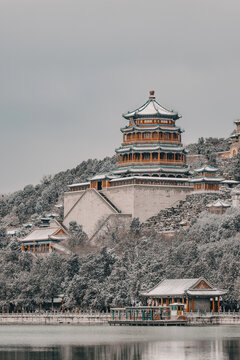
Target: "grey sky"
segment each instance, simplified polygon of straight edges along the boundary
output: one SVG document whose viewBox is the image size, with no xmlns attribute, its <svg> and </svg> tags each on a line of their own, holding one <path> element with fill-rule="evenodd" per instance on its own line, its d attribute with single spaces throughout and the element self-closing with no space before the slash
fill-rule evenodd
<svg viewBox="0 0 240 360">
<path fill-rule="evenodd" d="M 147 100 L 149 89 L 155 89 L 157 98 L 162 105 L 178 111 L 183 115 L 178 124 L 186 130 L 183 136 L 185 144 L 194 141 L 201 136 L 227 137 L 234 129 L 232 121 L 240 116 L 239 88 L 240 80 L 240 47 L 239 43 L 240 25 L 240 2 L 231 0 L 120 0 L 0 0 L 0 46 L 1 50 L 0 65 L 0 118 L 1 130 L 0 153 L 1 166 L 0 193 L 18 189 L 29 183 L 37 183 L 43 176 L 75 166 L 83 160 L 112 154 L 121 141 L 120 127 L 125 123 L 120 114 L 143 104 Z"/>
</svg>

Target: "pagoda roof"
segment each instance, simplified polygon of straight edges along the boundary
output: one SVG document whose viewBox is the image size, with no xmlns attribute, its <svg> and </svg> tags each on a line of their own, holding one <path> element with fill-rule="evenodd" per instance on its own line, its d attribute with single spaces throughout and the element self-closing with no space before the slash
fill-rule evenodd
<svg viewBox="0 0 240 360">
<path fill-rule="evenodd" d="M 117 175 L 117 174 L 145 172 L 156 172 L 156 173 L 160 172 L 165 173 L 165 172 L 178 173 L 187 173 L 189 172 L 189 168 L 187 167 L 161 166 L 148 166 L 144 165 L 146 166 L 130 166 L 116 169 L 112 171 L 112 173 Z"/>
<path fill-rule="evenodd" d="M 155 151 L 162 150 L 171 152 L 178 151 L 183 151 L 185 150 L 184 147 L 180 146 L 168 145 L 164 144 L 158 145 L 160 144 L 149 144 L 143 145 L 145 144 L 138 145 L 140 144 L 133 144 L 135 145 L 131 145 L 124 147 L 120 147 L 115 150 L 118 153 L 123 153 L 131 151 L 129 150 L 136 151 Z"/>
<path fill-rule="evenodd" d="M 166 109 L 155 100 L 154 91 L 150 91 L 150 93 L 149 100 L 141 106 L 135 110 L 127 113 L 123 114 L 123 117 L 127 119 L 134 118 L 134 119 L 143 118 L 162 118 L 177 119 L 181 117 L 178 113 L 171 110 Z"/>
<path fill-rule="evenodd" d="M 201 168 L 195 169 L 193 170 L 198 173 L 205 172 L 217 172 L 218 169 L 208 165 L 205 165 L 203 166 Z"/>
</svg>

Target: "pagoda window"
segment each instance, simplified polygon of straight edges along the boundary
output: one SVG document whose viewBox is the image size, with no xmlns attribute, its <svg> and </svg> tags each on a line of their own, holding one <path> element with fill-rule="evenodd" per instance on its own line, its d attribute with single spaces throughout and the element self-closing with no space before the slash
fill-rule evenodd
<svg viewBox="0 0 240 360">
<path fill-rule="evenodd" d="M 164 177 L 165 179 L 166 175 L 167 174 L 161 174 L 160 177 Z"/>
<path fill-rule="evenodd" d="M 161 160 L 165 159 L 165 153 L 161 152 L 160 154 L 160 158 Z"/>
<path fill-rule="evenodd" d="M 141 133 L 137 133 L 137 139 L 141 139 Z"/>
<path fill-rule="evenodd" d="M 131 134 L 127 134 L 127 140 L 130 140 L 131 138 Z"/>
<path fill-rule="evenodd" d="M 179 178 L 182 178 L 182 175 L 178 175 L 175 177 Z"/>
<path fill-rule="evenodd" d="M 159 139 L 162 139 L 163 137 L 163 133 L 161 132 L 159 132 Z"/>
<path fill-rule="evenodd" d="M 178 136 L 175 132 L 173 135 L 173 139 L 177 139 L 178 137 Z"/>
<path fill-rule="evenodd" d="M 170 135 L 169 133 L 164 133 L 164 139 L 169 139 Z"/>
<path fill-rule="evenodd" d="M 129 154 L 129 160 L 132 160 L 132 154 Z"/>
<path fill-rule="evenodd" d="M 143 153 L 143 160 L 150 160 L 150 153 Z"/>
<path fill-rule="evenodd" d="M 175 176 L 173 175 L 169 175 L 168 178 L 175 178 Z"/>
<path fill-rule="evenodd" d="M 154 160 L 158 160 L 158 153 L 153 153 L 152 156 L 153 161 Z"/>
<path fill-rule="evenodd" d="M 151 135 L 151 133 L 149 132 L 147 132 L 143 134 L 145 139 L 150 139 Z"/>
<path fill-rule="evenodd" d="M 134 159 L 138 161 L 140 160 L 140 153 L 135 153 L 134 155 Z"/>
<path fill-rule="evenodd" d="M 167 160 L 173 160 L 174 158 L 173 154 L 171 153 L 167 153 Z"/>
<path fill-rule="evenodd" d="M 153 132 L 153 139 L 157 139 L 157 132 Z"/>
<path fill-rule="evenodd" d="M 158 174 L 154 174 L 151 176 L 155 177 L 158 177 Z"/>
</svg>

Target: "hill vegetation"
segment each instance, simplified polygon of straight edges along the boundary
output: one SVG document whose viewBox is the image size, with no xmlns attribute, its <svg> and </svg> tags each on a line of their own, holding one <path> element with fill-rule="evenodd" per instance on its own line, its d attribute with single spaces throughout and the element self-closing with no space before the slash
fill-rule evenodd
<svg viewBox="0 0 240 360">
<path fill-rule="evenodd" d="M 65 306 L 71 308 L 107 310 L 110 306 L 134 305 L 145 300 L 140 297 L 140 292 L 154 285 L 164 277 L 173 278 L 204 276 L 215 285 L 229 290 L 226 300 L 226 308 L 238 309 L 240 297 L 240 209 L 231 209 L 221 216 L 212 215 L 206 212 L 205 206 L 209 201 L 209 197 L 198 199 L 197 203 L 201 205 L 196 207 L 193 197 L 189 196 L 186 202 L 179 205 L 178 209 L 164 211 L 143 225 L 134 218 L 129 230 L 116 228 L 108 232 L 100 239 L 97 248 L 90 245 L 80 225 L 72 223 L 70 229 L 71 237 L 69 245 L 75 253 L 67 258 L 52 252 L 48 256 L 35 258 L 30 253 L 22 253 L 16 240 L 6 234 L 6 225 L 20 226 L 27 221 L 38 222 L 40 217 L 54 209 L 54 205 L 62 203 L 63 193 L 71 183 L 83 182 L 96 173 L 105 172 L 116 166 L 116 157 L 85 161 L 74 169 L 61 172 L 52 177 L 45 177 L 37 186 L 27 185 L 23 190 L 3 196 L 0 202 L 0 306 L 11 310 L 22 307 L 30 309 L 45 303 L 60 293 L 65 293 Z M 198 145 L 190 147 L 192 152 L 210 154 L 214 141 L 201 140 Z M 233 161 L 228 161 L 229 171 L 240 179 L 240 156 Z M 177 230 L 174 236 L 168 240 L 162 235 L 163 230 Z M 190 221 L 190 226 L 184 230 L 178 223 L 184 217 Z M 218 151 L 225 150 L 225 141 L 220 139 L 217 147 Z M 221 171 L 226 171 L 225 165 Z M 230 196 L 225 194 L 223 198 Z M 204 150 L 204 146 L 209 148 Z"/>
</svg>

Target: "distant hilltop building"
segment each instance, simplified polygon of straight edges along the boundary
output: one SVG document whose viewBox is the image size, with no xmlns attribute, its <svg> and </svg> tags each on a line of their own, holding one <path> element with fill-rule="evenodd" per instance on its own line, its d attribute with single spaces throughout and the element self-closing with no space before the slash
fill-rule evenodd
<svg viewBox="0 0 240 360">
<path fill-rule="evenodd" d="M 234 134 L 230 136 L 231 141 L 230 150 L 228 151 L 222 152 L 218 152 L 217 155 L 220 158 L 226 159 L 234 157 L 239 153 L 240 147 L 240 119 L 234 121 L 237 127 L 236 130 Z"/>
</svg>

